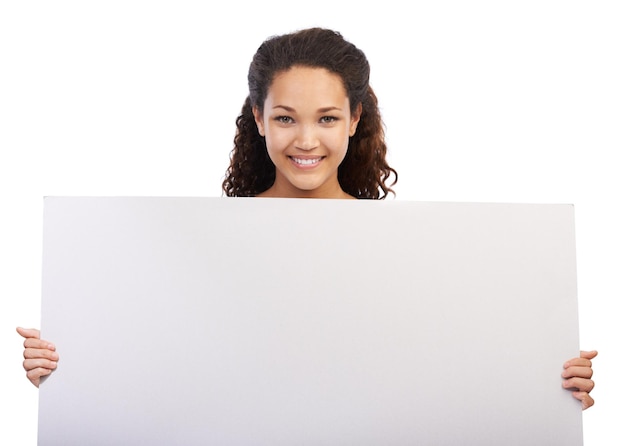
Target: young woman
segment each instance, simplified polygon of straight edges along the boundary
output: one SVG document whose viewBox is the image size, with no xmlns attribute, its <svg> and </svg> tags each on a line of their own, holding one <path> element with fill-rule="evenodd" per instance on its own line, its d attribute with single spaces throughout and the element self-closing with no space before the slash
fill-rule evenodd
<svg viewBox="0 0 626 446">
<path fill-rule="evenodd" d="M 232 197 L 281 197 L 290 198 L 385 199 L 397 180 L 397 172 L 387 164 L 383 126 L 376 97 L 369 83 L 369 64 L 363 52 L 332 30 L 314 28 L 268 39 L 260 46 L 251 63 L 248 75 L 249 95 L 236 122 L 237 130 L 229 166 L 222 186 L 225 195 Z M 24 367 L 31 382 L 38 387 L 42 377 L 49 375 L 56 368 L 59 357 L 53 344 L 40 338 L 38 330 L 18 328 L 18 332 L 25 338 Z M 591 361 L 598 352 L 584 352 L 566 362 L 562 374 L 564 387 L 573 390 L 573 396 L 581 401 L 583 410 L 595 404 L 589 393 L 593 388 Z"/>
</svg>

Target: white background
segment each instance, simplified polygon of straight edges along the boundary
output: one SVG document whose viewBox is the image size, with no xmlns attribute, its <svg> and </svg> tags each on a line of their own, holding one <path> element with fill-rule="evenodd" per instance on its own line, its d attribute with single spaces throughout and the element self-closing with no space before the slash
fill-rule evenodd
<svg viewBox="0 0 626 446">
<path fill-rule="evenodd" d="M 337 29 L 366 52 L 372 66 L 371 83 L 377 93 L 387 128 L 391 164 L 400 171 L 397 200 L 574 203 L 576 211 L 581 348 L 601 351 L 594 363 L 597 405 L 583 414 L 586 445 L 626 444 L 624 429 L 623 347 L 626 336 L 619 307 L 625 294 L 624 280 L 626 243 L 624 210 L 626 129 L 626 8 L 621 1 L 480 1 L 402 2 L 393 0 L 366 7 L 363 2 L 230 2 L 148 1 L 131 0 L 102 2 L 58 1 L 2 2 L 0 6 L 0 361 L 0 444 L 36 445 L 37 391 L 25 378 L 21 365 L 21 342 L 14 328 L 18 325 L 38 327 L 40 315 L 42 200 L 43 195 L 125 195 L 218 196 L 234 133 L 234 121 L 246 95 L 246 68 L 256 48 L 266 36 L 315 25 Z M 511 396 L 534 391 L 517 382 L 511 384 Z M 521 358 L 510 367 L 522 367 L 534 358 Z"/>
</svg>

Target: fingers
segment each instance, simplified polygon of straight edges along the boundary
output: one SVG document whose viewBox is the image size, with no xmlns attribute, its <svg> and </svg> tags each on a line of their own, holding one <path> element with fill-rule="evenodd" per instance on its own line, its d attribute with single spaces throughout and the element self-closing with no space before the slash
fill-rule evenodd
<svg viewBox="0 0 626 446">
<path fill-rule="evenodd" d="M 41 368 L 37 368 L 27 372 L 27 377 L 31 382 L 31 383 L 37 387 L 39 387 L 42 378 L 52 373 L 53 370 L 49 369 Z"/>
<path fill-rule="evenodd" d="M 37 338 L 26 338 L 23 344 L 26 349 L 45 349 L 51 351 L 55 351 L 56 349 L 55 345 L 46 340 L 42 340 Z"/>
<path fill-rule="evenodd" d="M 581 351 L 580 353 L 580 357 L 583 358 L 590 360 L 595 358 L 597 356 L 598 352 L 594 350 L 592 351 Z"/>
<path fill-rule="evenodd" d="M 48 341 L 40 339 L 40 331 L 36 329 L 26 329 L 21 327 L 17 327 L 16 330 L 21 336 L 25 338 L 23 346 L 24 345 L 25 349 L 45 349 L 54 351 L 56 348 L 54 344 Z"/>
<path fill-rule="evenodd" d="M 27 338 L 34 338 L 39 339 L 40 337 L 40 331 L 36 329 L 28 329 L 20 327 L 15 328 L 17 331 L 22 337 Z"/>
<path fill-rule="evenodd" d="M 593 370 L 590 365 L 588 366 L 576 366 L 572 365 L 564 369 L 562 373 L 562 377 L 566 379 L 574 377 L 579 377 L 587 379 L 591 378 L 593 375 Z"/>
<path fill-rule="evenodd" d="M 574 366 L 575 370 L 571 370 L 569 376 L 585 376 L 583 375 L 576 375 L 576 372 L 581 372 L 581 368 L 587 368 L 591 371 L 592 364 L 592 360 L 597 356 L 598 352 L 596 351 L 580 351 L 580 357 L 573 358 L 567 361 L 563 366 L 566 371 Z M 591 375 L 585 377 L 589 378 Z M 563 375 L 565 377 L 569 377 L 564 375 Z M 584 372 L 585 374 L 588 372 Z"/>
<path fill-rule="evenodd" d="M 45 349 L 25 349 L 24 354 L 23 368 L 27 373 L 27 377 L 38 387 L 40 378 L 49 374 L 57 368 L 58 359 L 59 359 L 58 353 Z"/>
<path fill-rule="evenodd" d="M 17 327 L 17 331 L 24 339 L 24 350 L 23 354 L 24 358 L 23 365 L 28 379 L 38 388 L 42 378 L 48 375 L 57 368 L 57 363 L 59 356 L 54 345 L 48 341 L 40 339 L 40 331 L 36 329 L 26 329 L 21 327 Z"/>
<path fill-rule="evenodd" d="M 33 385 L 34 385 L 38 388 L 42 378 L 50 374 L 55 370 L 57 366 L 56 362 L 49 361 L 41 359 L 36 360 L 25 360 L 23 364 L 24 368 L 27 372 L 26 375 Z"/>
<path fill-rule="evenodd" d="M 577 391 L 578 392 L 573 392 L 572 395 L 577 399 L 581 401 L 582 409 L 583 410 L 585 410 L 594 405 L 595 401 L 594 400 L 587 392 Z"/>
<path fill-rule="evenodd" d="M 582 408 L 584 410 L 594 405 L 594 400 L 589 394 L 595 386 L 594 381 L 590 378 L 593 376 L 592 361 L 599 352 L 595 351 L 580 351 L 580 357 L 571 359 L 564 364 L 564 369 L 561 376 L 564 378 L 563 385 L 564 388 L 572 390 L 572 395 L 581 402 Z"/>
<path fill-rule="evenodd" d="M 577 399 L 581 401 L 582 410 L 585 410 L 594 405 L 594 399 L 588 394 L 594 389 L 595 383 L 591 379 L 587 379 L 576 377 L 563 381 L 563 387 L 572 390 L 572 396 Z"/>
<path fill-rule="evenodd" d="M 594 380 L 577 377 L 567 379 L 563 381 L 563 387 L 567 389 L 572 389 L 578 391 L 586 392 L 588 393 L 592 391 L 595 386 Z"/>
<path fill-rule="evenodd" d="M 56 351 L 45 348 L 38 348 L 30 347 L 24 349 L 23 355 L 25 360 L 43 359 L 51 361 L 58 361 L 59 357 L 58 353 Z"/>
</svg>

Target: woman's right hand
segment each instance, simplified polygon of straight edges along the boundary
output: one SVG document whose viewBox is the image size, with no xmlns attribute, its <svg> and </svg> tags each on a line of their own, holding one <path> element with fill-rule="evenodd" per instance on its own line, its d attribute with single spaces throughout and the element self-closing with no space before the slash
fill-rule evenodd
<svg viewBox="0 0 626 446">
<path fill-rule="evenodd" d="M 21 327 L 17 327 L 17 331 L 21 336 L 25 338 L 24 344 L 24 359 L 23 366 L 26 371 L 27 378 L 38 388 L 42 377 L 49 375 L 52 371 L 56 369 L 59 356 L 54 345 L 47 341 L 40 339 L 40 331 L 36 329 L 26 329 Z"/>
</svg>

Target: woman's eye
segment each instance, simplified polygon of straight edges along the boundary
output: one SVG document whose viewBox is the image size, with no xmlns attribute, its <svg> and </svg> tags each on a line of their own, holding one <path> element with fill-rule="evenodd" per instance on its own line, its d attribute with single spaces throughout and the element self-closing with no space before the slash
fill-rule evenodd
<svg viewBox="0 0 626 446">
<path fill-rule="evenodd" d="M 336 117 L 332 116 L 325 116 L 321 118 L 321 122 L 327 124 L 335 122 L 337 119 Z"/>
<path fill-rule="evenodd" d="M 292 118 L 288 116 L 276 116 L 278 117 L 274 118 L 276 121 L 282 124 L 288 124 L 293 122 Z"/>
</svg>

